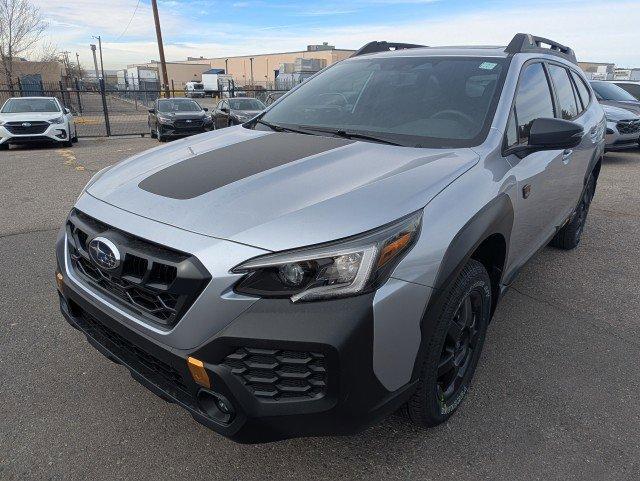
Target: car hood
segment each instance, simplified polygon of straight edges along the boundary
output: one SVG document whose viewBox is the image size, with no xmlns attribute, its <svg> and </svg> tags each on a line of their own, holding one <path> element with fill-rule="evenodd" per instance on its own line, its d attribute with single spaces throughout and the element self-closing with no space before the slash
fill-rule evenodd
<svg viewBox="0 0 640 481">
<path fill-rule="evenodd" d="M 166 118 L 170 118 L 175 120 L 190 119 L 201 119 L 206 117 L 206 113 L 203 111 L 198 112 L 177 112 L 159 113 L 159 115 Z"/>
<path fill-rule="evenodd" d="M 250 117 L 252 118 L 263 112 L 262 110 L 232 110 L 232 114 L 233 114 L 237 116 Z"/>
<path fill-rule="evenodd" d="M 275 251 L 319 243 L 349 236 L 378 227 L 423 207 L 446 186 L 477 163 L 478 157 L 472 149 L 424 149 L 400 147 L 329 137 L 257 131 L 238 126 L 192 137 L 136 155 L 108 169 L 86 189 L 89 194 L 107 203 L 138 215 L 193 232 Z"/>
<path fill-rule="evenodd" d="M 622 108 L 609 105 L 601 105 L 605 113 L 607 120 L 615 122 L 622 120 L 636 119 L 640 116 L 627 108 Z"/>
<path fill-rule="evenodd" d="M 7 122 L 26 121 L 48 121 L 59 117 L 63 115 L 61 112 L 27 112 L 25 113 L 0 113 L 0 119 Z"/>
<path fill-rule="evenodd" d="M 640 115 L 640 101 L 619 101 L 601 100 L 600 104 L 615 107 L 627 110 L 637 115 Z"/>
</svg>

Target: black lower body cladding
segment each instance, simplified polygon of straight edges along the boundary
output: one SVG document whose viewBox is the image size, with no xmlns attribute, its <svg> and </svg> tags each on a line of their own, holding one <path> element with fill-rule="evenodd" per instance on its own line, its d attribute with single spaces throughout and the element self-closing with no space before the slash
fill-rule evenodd
<svg viewBox="0 0 640 481">
<path fill-rule="evenodd" d="M 87 294 L 66 283 L 60 295 L 61 311 L 70 324 L 84 333 L 91 345 L 112 360 L 126 367 L 135 379 L 161 397 L 188 410 L 194 419 L 221 434 L 241 443 L 258 443 L 303 436 L 346 434 L 357 432 L 398 409 L 413 391 L 411 384 L 393 393 L 388 391 L 380 384 L 373 371 L 373 294 L 332 301 L 294 304 L 287 300 L 259 300 L 219 334 L 194 350 L 176 350 L 127 327 L 105 314 Z M 265 381 L 263 392 L 242 375 L 241 366 L 229 365 L 229 359 L 237 360 L 237 352 L 257 356 L 259 374 L 265 377 L 265 370 L 272 369 L 282 377 L 282 370 L 296 372 L 313 381 L 283 383 L 275 395 L 269 395 L 270 383 Z M 189 355 L 203 361 L 212 387 L 207 390 L 194 382 L 186 365 Z M 222 400 L 230 409 L 230 413 L 222 412 L 211 403 L 211 399 Z M 277 366 L 268 366 L 269 359 L 277 358 Z M 63 259 L 58 248 L 58 263 Z M 296 370 L 296 363 L 305 365 Z"/>
</svg>

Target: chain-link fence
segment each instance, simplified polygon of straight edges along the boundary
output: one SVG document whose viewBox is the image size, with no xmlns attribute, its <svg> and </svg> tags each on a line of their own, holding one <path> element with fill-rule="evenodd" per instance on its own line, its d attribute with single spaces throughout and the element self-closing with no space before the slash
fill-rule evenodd
<svg viewBox="0 0 640 481">
<path fill-rule="evenodd" d="M 148 111 L 157 99 L 166 97 L 165 91 L 158 88 L 157 84 L 138 82 L 123 86 L 92 82 L 74 79 L 51 84 L 44 83 L 24 85 L 19 80 L 10 88 L 0 88 L 0 106 L 10 97 L 40 96 L 55 97 L 73 113 L 79 137 L 113 136 L 122 135 L 144 135 L 149 134 Z M 283 95 L 292 86 L 274 86 L 251 85 L 235 87 L 233 90 L 220 94 L 225 97 L 254 97 L 269 105 Z M 220 99 L 215 96 L 193 98 L 199 103 L 213 112 Z M 185 91 L 183 86 L 178 87 L 174 84 L 169 91 L 169 97 L 186 97 L 194 94 Z"/>
</svg>

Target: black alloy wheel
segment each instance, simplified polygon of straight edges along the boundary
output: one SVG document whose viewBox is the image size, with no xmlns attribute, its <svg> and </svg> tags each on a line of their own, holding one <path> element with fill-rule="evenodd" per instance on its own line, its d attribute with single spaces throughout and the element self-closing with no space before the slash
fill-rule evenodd
<svg viewBox="0 0 640 481">
<path fill-rule="evenodd" d="M 480 356 L 491 314 L 492 295 L 491 280 L 483 264 L 471 258 L 462 269 L 460 273 L 443 294 L 444 298 L 430 308 L 437 309 L 437 318 L 427 316 L 423 322 L 433 323 L 432 327 L 425 330 L 418 378 L 415 392 L 400 412 L 415 424 L 421 427 L 433 427 L 446 421 L 458 408 L 468 393 Z"/>
<path fill-rule="evenodd" d="M 449 324 L 440 356 L 437 381 L 438 398 L 443 405 L 448 405 L 458 397 L 465 383 L 474 356 L 474 352 L 478 347 L 478 343 L 480 332 L 478 319 L 482 317 L 483 307 L 483 299 L 482 292 L 479 287 L 466 294 L 454 316 L 449 320 Z"/>
</svg>

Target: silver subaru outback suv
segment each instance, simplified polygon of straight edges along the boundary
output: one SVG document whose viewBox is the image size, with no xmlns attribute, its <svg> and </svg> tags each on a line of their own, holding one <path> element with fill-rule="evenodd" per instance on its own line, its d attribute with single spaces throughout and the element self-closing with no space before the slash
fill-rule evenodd
<svg viewBox="0 0 640 481">
<path fill-rule="evenodd" d="M 127 368 L 133 377 L 159 396 L 184 408 L 199 422 L 238 442 L 253 443 L 303 436 L 354 433 L 398 409 L 420 427 L 442 424 L 459 407 L 469 390 L 490 321 L 500 299 L 525 263 L 544 245 L 570 250 L 578 245 L 599 174 L 604 144 L 605 116 L 570 49 L 547 39 L 519 33 L 506 47 L 436 48 L 381 42 L 368 43 L 351 58 L 325 69 L 245 124 L 192 137 L 139 154 L 96 174 L 77 201 L 57 239 L 57 280 L 62 314 L 101 353 Z"/>
</svg>

